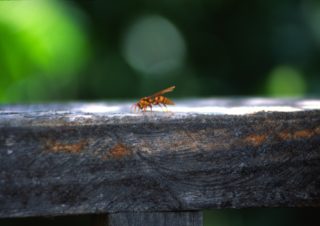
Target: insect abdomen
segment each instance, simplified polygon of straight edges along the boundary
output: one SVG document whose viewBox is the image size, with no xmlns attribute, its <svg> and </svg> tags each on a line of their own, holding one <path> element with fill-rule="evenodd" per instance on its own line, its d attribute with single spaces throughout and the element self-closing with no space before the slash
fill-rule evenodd
<svg viewBox="0 0 320 226">
<path fill-rule="evenodd" d="M 154 99 L 155 104 L 157 104 L 161 103 L 167 105 L 174 105 L 174 102 L 167 98 L 163 96 L 158 96 L 154 98 Z"/>
</svg>

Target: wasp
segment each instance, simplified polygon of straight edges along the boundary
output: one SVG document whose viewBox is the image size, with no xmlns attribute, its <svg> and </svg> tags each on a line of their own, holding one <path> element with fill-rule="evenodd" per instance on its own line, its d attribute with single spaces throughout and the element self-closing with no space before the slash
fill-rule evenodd
<svg viewBox="0 0 320 226">
<path fill-rule="evenodd" d="M 175 86 L 171 86 L 171 87 L 165 89 L 153 94 L 152 95 L 141 98 L 138 102 L 132 105 L 131 109 L 133 108 L 135 112 L 137 108 L 139 112 L 140 111 L 146 111 L 148 107 L 152 110 L 152 106 L 155 105 L 157 105 L 161 107 L 162 109 L 162 106 L 166 107 L 166 105 L 174 105 L 174 102 L 162 95 L 169 92 L 171 92 L 174 90 Z"/>
</svg>

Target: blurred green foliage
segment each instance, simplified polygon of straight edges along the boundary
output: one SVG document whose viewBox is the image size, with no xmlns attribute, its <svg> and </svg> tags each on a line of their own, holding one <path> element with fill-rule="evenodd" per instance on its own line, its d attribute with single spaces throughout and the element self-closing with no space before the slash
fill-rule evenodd
<svg viewBox="0 0 320 226">
<path fill-rule="evenodd" d="M 269 1 L 258 0 L 236 1 L 232 0 L 170 1 L 152 2 L 144 0 L 111 2 L 105 1 L 0 1 L 0 99 L 1 103 L 71 100 L 86 100 L 132 98 L 148 94 L 173 84 L 178 87 L 172 95 L 177 97 L 200 96 L 250 95 L 269 96 L 318 96 L 320 92 L 319 86 L 320 76 L 320 2 L 316 0 L 297 0 Z"/>
<path fill-rule="evenodd" d="M 68 7 L 62 2 L 52 1 L 0 1 L 0 52 L 1 56 L 0 61 L 0 101 L 4 102 L 29 101 L 57 99 L 63 98 L 65 94 L 70 98 L 74 97 L 68 94 L 67 90 L 72 89 L 72 83 L 77 80 L 76 74 L 83 68 L 89 57 L 89 47 L 87 39 L 87 35 L 81 26 L 80 21 L 77 17 L 75 9 Z M 64 86 L 68 86 L 64 94 L 59 93 Z"/>
</svg>

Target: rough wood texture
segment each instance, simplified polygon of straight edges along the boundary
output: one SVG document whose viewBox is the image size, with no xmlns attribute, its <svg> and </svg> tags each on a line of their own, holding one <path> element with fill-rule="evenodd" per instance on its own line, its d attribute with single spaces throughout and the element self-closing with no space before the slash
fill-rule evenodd
<svg viewBox="0 0 320 226">
<path fill-rule="evenodd" d="M 133 212 L 119 213 L 109 214 L 107 226 L 140 226 L 144 225 L 149 226 L 147 225 L 154 226 L 202 226 L 203 224 L 202 213 L 199 211 L 194 211 L 192 212 L 143 212 L 141 213 L 137 212 Z"/>
<path fill-rule="evenodd" d="M 64 104 L 17 106 L 0 106 L 0 217 L 29 216 L 116 212 L 123 211 L 159 211 L 192 210 L 212 208 L 276 207 L 320 206 L 320 100 L 227 99 L 217 100 L 178 101 L 176 107 L 169 108 L 173 112 L 160 112 L 131 114 L 129 111 L 130 103 Z"/>
</svg>

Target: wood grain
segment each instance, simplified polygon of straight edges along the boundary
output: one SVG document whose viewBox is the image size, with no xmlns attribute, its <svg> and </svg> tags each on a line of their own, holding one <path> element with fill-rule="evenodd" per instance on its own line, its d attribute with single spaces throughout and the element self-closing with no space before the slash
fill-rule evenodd
<svg viewBox="0 0 320 226">
<path fill-rule="evenodd" d="M 119 213 L 109 214 L 108 221 L 108 226 L 140 226 L 144 225 L 161 226 L 202 226 L 203 224 L 202 213 L 198 211 L 194 211 L 192 212 L 131 212 Z"/>
<path fill-rule="evenodd" d="M 320 206 L 320 100 L 278 100 L 234 99 L 210 100 L 175 101 L 178 108 L 169 108 L 172 112 L 152 112 L 133 114 L 129 112 L 129 103 L 82 103 L 15 106 L 0 106 L 0 217 L 103 213 L 114 213 L 126 211 L 185 211 L 209 208 L 283 207 Z M 188 107 L 192 110 L 185 112 Z"/>
</svg>

